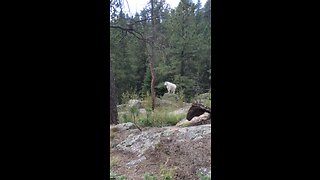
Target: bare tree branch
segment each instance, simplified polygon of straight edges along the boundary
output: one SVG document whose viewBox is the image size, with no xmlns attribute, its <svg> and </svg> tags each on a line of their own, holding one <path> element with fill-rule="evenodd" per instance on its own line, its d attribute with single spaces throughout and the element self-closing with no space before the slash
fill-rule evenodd
<svg viewBox="0 0 320 180">
<path fill-rule="evenodd" d="M 150 41 L 146 38 L 139 32 L 131 27 L 127 28 L 121 26 L 111 25 L 110 24 L 110 28 L 119 29 L 126 32 L 127 33 L 129 33 L 136 37 L 138 39 L 150 44 Z"/>
<path fill-rule="evenodd" d="M 123 31 L 124 33 L 123 37 L 120 39 L 118 43 L 120 43 L 127 35 L 127 31 Z"/>
<path fill-rule="evenodd" d="M 129 28 L 126 28 L 121 26 L 111 25 L 110 24 L 110 28 L 119 29 L 120 29 L 124 31 L 130 31 L 133 29 Z"/>
</svg>

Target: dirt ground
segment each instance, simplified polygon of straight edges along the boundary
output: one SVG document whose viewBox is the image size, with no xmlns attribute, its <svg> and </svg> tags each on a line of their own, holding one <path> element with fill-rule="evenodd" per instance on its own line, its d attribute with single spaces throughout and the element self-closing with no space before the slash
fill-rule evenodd
<svg viewBox="0 0 320 180">
<path fill-rule="evenodd" d="M 134 166 L 128 166 L 127 163 L 138 158 L 136 154 L 134 154 L 117 150 L 114 147 L 132 133 L 136 134 L 140 133 L 139 130 L 131 130 L 129 131 L 124 131 L 120 133 L 116 133 L 111 136 L 111 146 L 110 150 L 111 170 L 118 175 L 123 175 L 129 180 L 143 180 L 144 173 L 149 173 L 157 177 L 158 180 L 164 178 L 160 175 L 164 175 L 166 172 L 173 175 L 173 179 L 178 180 L 195 180 L 200 179 L 196 172 L 201 168 L 209 168 L 211 172 L 211 137 L 206 137 L 196 141 L 180 142 L 173 136 L 169 138 L 162 137 L 159 143 L 154 150 L 149 149 L 144 155 L 146 159 Z M 153 131 L 161 131 L 161 128 L 154 128 Z"/>
</svg>

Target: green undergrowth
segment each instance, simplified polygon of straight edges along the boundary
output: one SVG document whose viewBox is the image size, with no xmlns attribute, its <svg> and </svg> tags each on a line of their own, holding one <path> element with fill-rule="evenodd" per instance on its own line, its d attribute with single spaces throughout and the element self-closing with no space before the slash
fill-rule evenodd
<svg viewBox="0 0 320 180">
<path fill-rule="evenodd" d="M 177 114 L 171 113 L 174 111 L 185 106 L 184 99 L 183 91 L 177 94 L 178 100 L 174 101 L 170 101 L 167 105 L 156 106 L 153 112 L 151 109 L 152 105 L 152 99 L 149 93 L 143 96 L 138 98 L 138 95 L 134 94 L 127 93 L 122 95 L 124 103 L 129 100 L 127 99 L 133 98 L 140 99 L 144 108 L 146 112 L 142 113 L 135 107 L 127 107 L 126 110 L 119 114 L 118 118 L 120 123 L 124 123 L 131 122 L 135 123 L 141 127 L 158 127 L 171 126 L 175 125 L 180 121 L 185 118 L 187 113 Z M 200 101 L 206 106 L 211 108 L 211 93 L 208 93 L 204 95 L 196 95 L 193 99 L 193 101 Z M 158 100 L 162 100 L 160 97 Z"/>
<path fill-rule="evenodd" d="M 158 127 L 171 126 L 175 125 L 184 118 L 186 117 L 186 114 L 175 114 L 168 112 L 170 111 L 162 110 L 158 110 L 156 109 L 153 113 L 151 110 L 147 110 L 146 114 L 143 115 L 141 114 L 134 116 L 131 116 L 130 113 L 126 114 L 123 114 L 123 115 L 119 117 L 120 121 L 120 123 L 133 122 L 134 122 L 134 117 L 135 117 L 136 122 L 139 126 L 144 127 Z"/>
</svg>

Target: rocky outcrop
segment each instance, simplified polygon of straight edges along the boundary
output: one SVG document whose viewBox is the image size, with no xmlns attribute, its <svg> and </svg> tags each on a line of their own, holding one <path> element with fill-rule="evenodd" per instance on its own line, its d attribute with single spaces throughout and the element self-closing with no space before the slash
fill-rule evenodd
<svg viewBox="0 0 320 180">
<path fill-rule="evenodd" d="M 126 122 L 128 123 L 123 123 L 115 125 L 110 126 L 110 130 L 113 131 L 122 131 L 136 128 L 134 124 L 131 122 Z"/>
<path fill-rule="evenodd" d="M 129 99 L 128 106 L 129 108 L 134 106 L 138 108 L 138 109 L 143 108 L 142 101 L 135 99 L 131 99 L 130 101 Z"/>
<path fill-rule="evenodd" d="M 173 102 L 180 100 L 179 99 L 178 95 L 170 93 L 165 93 L 162 98 L 164 100 L 174 101 Z"/>
<path fill-rule="evenodd" d="M 211 137 L 211 123 L 206 125 L 187 127 L 172 127 L 154 128 L 144 131 L 139 134 L 132 134 L 130 135 L 116 146 L 117 149 L 121 151 L 128 152 L 135 154 L 140 158 L 140 157 L 144 156 L 146 151 L 151 150 L 155 150 L 155 148 L 160 142 L 161 138 L 165 138 L 174 139 L 181 143 L 192 141 L 196 141 L 205 137 Z M 131 128 L 130 127 L 134 128 L 134 126 L 131 122 L 129 126 L 127 122 L 126 125 L 118 125 L 121 130 L 127 129 Z"/>
<path fill-rule="evenodd" d="M 174 126 L 158 128 L 146 128 L 141 132 L 136 129 L 130 129 L 135 126 L 131 124 L 124 125 L 117 125 L 119 130 L 114 138 L 116 142 L 116 144 L 112 146 L 110 153 L 111 158 L 117 158 L 120 163 L 111 170 L 117 173 L 129 177 L 130 180 L 142 179 L 143 173 L 150 172 L 161 178 L 160 169 L 174 169 L 174 179 L 178 180 L 187 179 L 199 179 L 199 174 L 207 176 L 211 176 L 211 124 L 187 127 L 180 127 Z"/>
</svg>

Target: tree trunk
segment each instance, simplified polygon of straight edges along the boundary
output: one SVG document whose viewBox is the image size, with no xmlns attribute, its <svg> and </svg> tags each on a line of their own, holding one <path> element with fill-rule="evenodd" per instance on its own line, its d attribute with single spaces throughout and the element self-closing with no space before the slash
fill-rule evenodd
<svg viewBox="0 0 320 180">
<path fill-rule="evenodd" d="M 113 74 L 111 67 L 111 61 L 110 64 L 110 124 L 118 124 L 118 120 L 117 107 L 117 98 L 115 88 L 115 82 Z"/>
<path fill-rule="evenodd" d="M 185 64 L 184 52 L 182 49 L 181 56 L 181 61 L 180 74 L 182 76 L 184 76 L 185 72 L 184 74 Z"/>
<path fill-rule="evenodd" d="M 154 50 L 155 32 L 155 27 L 154 10 L 154 2 L 155 1 L 151 0 L 151 10 L 152 28 L 151 51 L 150 66 L 151 78 L 151 87 L 152 105 L 152 110 L 154 110 L 155 106 L 156 95 L 155 88 L 155 84 L 156 80 L 154 68 L 155 56 Z"/>
</svg>

